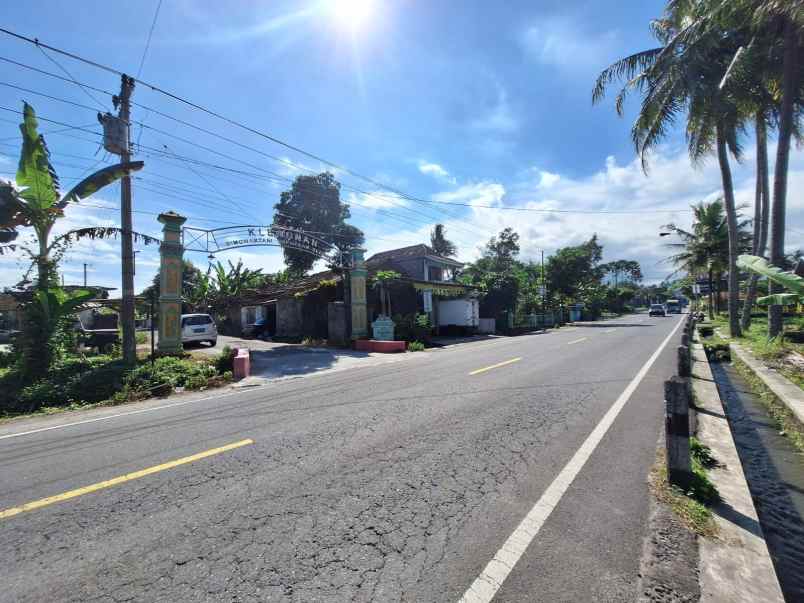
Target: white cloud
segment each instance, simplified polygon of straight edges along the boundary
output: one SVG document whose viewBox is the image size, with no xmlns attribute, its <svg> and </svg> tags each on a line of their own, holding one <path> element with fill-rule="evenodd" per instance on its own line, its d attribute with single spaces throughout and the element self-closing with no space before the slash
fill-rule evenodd
<svg viewBox="0 0 804 603">
<path fill-rule="evenodd" d="M 398 194 L 385 190 L 377 190 L 364 193 L 358 193 L 350 192 L 346 200 L 346 203 L 360 207 L 371 209 L 399 208 L 408 206 L 409 202 Z"/>
<path fill-rule="evenodd" d="M 612 157 L 605 158 L 599 170 L 580 176 L 530 169 L 521 180 L 508 184 L 487 180 L 468 184 L 433 195 L 433 201 L 470 204 L 457 218 L 443 220 L 449 237 L 459 247 L 459 260 L 470 261 L 477 259 L 487 239 L 509 225 L 519 233 L 522 259 L 538 260 L 543 248 L 548 256 L 557 248 L 581 243 L 596 233 L 604 247 L 604 261 L 623 258 L 639 260 L 647 280 L 658 280 L 672 273 L 675 268 L 665 260 L 673 252 L 665 245 L 671 241 L 658 237 L 663 225 L 672 222 L 687 228 L 692 220 L 689 206 L 702 200 L 711 200 L 720 194 L 720 174 L 714 158 L 697 170 L 693 168 L 683 150 L 664 149 L 652 156 L 649 175 L 645 175 L 637 159 L 621 165 Z M 796 152 L 791 159 L 789 189 L 787 246 L 790 250 L 804 246 L 804 200 L 796 192 L 804 189 L 804 153 Z M 733 165 L 737 203 L 749 206 L 741 211 L 751 218 L 754 192 L 753 167 L 749 156 L 744 163 Z M 427 242 L 431 224 L 393 234 L 401 240 Z M 561 213 L 526 211 L 502 211 L 495 208 L 501 205 L 534 209 L 602 211 L 624 211 L 633 213 Z M 367 242 L 374 251 L 391 248 L 392 244 L 378 244 L 369 238 Z M 451 212 L 460 213 L 457 205 Z"/>
<path fill-rule="evenodd" d="M 432 176 L 437 179 L 443 180 L 452 184 L 456 184 L 457 181 L 455 177 L 451 176 L 449 172 L 439 164 L 428 162 L 421 160 L 418 164 L 419 171 L 423 174 Z"/>
<path fill-rule="evenodd" d="M 539 173 L 539 179 L 538 188 L 543 189 L 550 188 L 560 181 L 561 177 L 559 174 L 553 173 L 546 171 L 541 170 L 537 173 Z"/>
<path fill-rule="evenodd" d="M 540 63 L 570 72 L 585 71 L 604 68 L 608 63 L 608 58 L 613 54 L 618 42 L 618 32 L 609 30 L 602 33 L 595 33 L 588 31 L 579 23 L 565 17 L 550 17 L 541 20 L 539 24 L 529 28 L 525 31 L 522 41 L 526 53 Z"/>
</svg>

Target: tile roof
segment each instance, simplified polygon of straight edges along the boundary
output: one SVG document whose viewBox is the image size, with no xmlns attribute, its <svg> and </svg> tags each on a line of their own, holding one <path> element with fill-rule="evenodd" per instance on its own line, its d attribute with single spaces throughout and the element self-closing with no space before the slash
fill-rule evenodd
<svg viewBox="0 0 804 603">
<path fill-rule="evenodd" d="M 392 260 L 398 259 L 429 256 L 439 259 L 447 263 L 456 264 L 461 264 L 457 260 L 439 255 L 430 247 L 424 244 L 419 244 L 406 247 L 380 252 L 373 255 L 365 262 L 369 265 Z"/>
</svg>

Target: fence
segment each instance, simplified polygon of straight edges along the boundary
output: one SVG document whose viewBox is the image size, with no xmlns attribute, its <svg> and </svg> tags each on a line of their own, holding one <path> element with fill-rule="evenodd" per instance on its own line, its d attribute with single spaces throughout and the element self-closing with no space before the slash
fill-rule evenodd
<svg viewBox="0 0 804 603">
<path fill-rule="evenodd" d="M 689 413 L 693 403 L 691 384 L 691 342 L 694 330 L 694 320 L 690 313 L 685 321 L 681 344 L 677 349 L 677 375 L 664 383 L 665 415 L 666 454 L 668 481 L 672 484 L 686 490 L 690 484 L 692 475 L 689 439 L 694 430 L 694 413 Z"/>
</svg>

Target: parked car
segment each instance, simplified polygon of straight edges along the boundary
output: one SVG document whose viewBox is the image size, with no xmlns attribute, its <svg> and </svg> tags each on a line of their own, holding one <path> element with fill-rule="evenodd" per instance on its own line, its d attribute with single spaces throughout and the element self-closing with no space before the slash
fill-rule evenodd
<svg viewBox="0 0 804 603">
<path fill-rule="evenodd" d="M 213 319 L 207 314 L 186 314 L 181 316 L 181 324 L 182 344 L 208 342 L 214 347 L 217 343 L 217 329 Z"/>
<path fill-rule="evenodd" d="M 265 338 L 271 335 L 268 329 L 268 325 L 266 320 L 262 318 L 256 320 L 253 324 L 249 324 L 244 327 L 242 333 L 243 337 Z"/>
<path fill-rule="evenodd" d="M 660 316 L 665 317 L 667 314 L 665 308 L 662 304 L 651 304 L 649 311 L 649 316 Z"/>
<path fill-rule="evenodd" d="M 19 330 L 0 328 L 0 343 L 12 343 L 15 338 L 20 334 Z"/>
</svg>

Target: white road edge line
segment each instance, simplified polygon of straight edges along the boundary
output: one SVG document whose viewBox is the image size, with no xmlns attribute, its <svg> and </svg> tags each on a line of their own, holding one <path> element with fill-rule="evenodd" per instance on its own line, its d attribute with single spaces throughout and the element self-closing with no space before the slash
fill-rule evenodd
<svg viewBox="0 0 804 603">
<path fill-rule="evenodd" d="M 584 341 L 588 339 L 588 337 L 584 337 L 568 342 L 567 345 L 571 345 L 579 343 Z"/>
<path fill-rule="evenodd" d="M 560 472 L 480 574 L 460 599 L 458 603 L 489 603 L 493 598 L 560 501 L 563 496 L 595 450 L 633 393 L 683 322 L 683 317 L 642 367 L 573 456 Z"/>
</svg>

